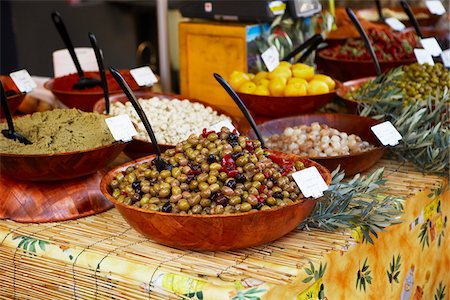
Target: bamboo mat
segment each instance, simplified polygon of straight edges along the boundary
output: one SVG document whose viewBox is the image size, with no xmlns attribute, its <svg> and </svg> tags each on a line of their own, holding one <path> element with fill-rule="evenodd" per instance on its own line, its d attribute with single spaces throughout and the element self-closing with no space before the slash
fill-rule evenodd
<svg viewBox="0 0 450 300">
<path fill-rule="evenodd" d="M 0 299 L 22 299 L 150 299 L 185 298 L 154 284 L 157 276 L 162 272 L 185 275 L 200 283 L 214 281 L 233 282 L 247 278 L 251 278 L 275 285 L 282 285 L 293 281 L 307 263 L 319 261 L 328 251 L 345 251 L 352 242 L 351 231 L 327 232 L 319 230 L 295 230 L 279 240 L 260 246 L 241 250 L 220 252 L 200 252 L 180 250 L 160 245 L 146 239 L 131 228 L 121 217 L 116 208 L 104 213 L 76 220 L 62 222 L 37 224 L 23 224 L 10 221 L 0 221 Z M 412 165 L 399 163 L 389 160 L 382 160 L 374 168 L 385 167 L 387 194 L 410 196 L 425 188 L 436 188 L 444 184 L 445 179 L 437 176 L 424 175 L 416 171 Z M 47 252 L 30 253 L 9 244 L 12 236 L 25 236 L 35 238 L 47 244 Z M 53 251 L 71 249 L 70 260 L 52 256 Z M 50 244 L 59 249 L 50 249 Z"/>
</svg>

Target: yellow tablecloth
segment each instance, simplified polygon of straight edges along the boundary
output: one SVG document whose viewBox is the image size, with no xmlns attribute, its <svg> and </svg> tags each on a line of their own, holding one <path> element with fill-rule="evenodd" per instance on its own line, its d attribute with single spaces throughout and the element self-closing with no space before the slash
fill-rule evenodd
<svg viewBox="0 0 450 300">
<path fill-rule="evenodd" d="M 376 239 L 374 245 L 363 243 L 357 231 L 342 231 L 330 233 L 319 230 L 296 230 L 276 241 L 265 245 L 237 251 L 215 252 L 199 252 L 179 250 L 157 244 L 144 238 L 128 226 L 115 209 L 98 215 L 72 221 L 42 224 L 21 224 L 6 220 L 0 221 L 0 298 L 35 299 L 165 299 L 169 298 L 198 299 L 385 299 L 449 299 L 450 242 L 447 221 L 450 211 L 448 183 L 444 178 L 419 173 L 410 166 L 384 160 L 376 167 L 384 166 L 389 194 L 405 195 L 403 221 L 400 225 L 391 226 Z"/>
</svg>

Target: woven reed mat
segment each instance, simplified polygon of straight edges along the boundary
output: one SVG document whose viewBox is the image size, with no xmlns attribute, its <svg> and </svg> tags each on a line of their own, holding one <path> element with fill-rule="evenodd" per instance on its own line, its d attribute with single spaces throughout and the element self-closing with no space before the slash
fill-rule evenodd
<svg viewBox="0 0 450 300">
<path fill-rule="evenodd" d="M 293 281 L 303 267 L 310 261 L 317 262 L 326 253 L 333 250 L 344 251 L 351 241 L 350 231 L 328 232 L 317 230 L 295 230 L 279 240 L 260 246 L 237 251 L 215 252 L 203 252 L 185 251 L 163 246 L 146 239 L 131 228 L 121 217 L 116 208 L 100 214 L 76 220 L 54 223 L 32 224 L 23 224 L 10 221 L 0 221 L 0 299 L 66 299 L 70 298 L 83 299 L 165 299 L 169 296 L 176 298 L 184 297 L 163 289 L 157 278 L 162 274 L 180 274 L 192 278 L 196 285 L 206 282 L 234 282 L 247 278 L 251 278 L 275 285 L 285 284 Z M 408 164 L 402 164 L 388 160 L 383 160 L 374 167 L 385 167 L 386 185 L 390 194 L 409 196 L 424 188 L 435 188 L 440 186 L 446 181 L 442 177 L 421 174 Z"/>
</svg>

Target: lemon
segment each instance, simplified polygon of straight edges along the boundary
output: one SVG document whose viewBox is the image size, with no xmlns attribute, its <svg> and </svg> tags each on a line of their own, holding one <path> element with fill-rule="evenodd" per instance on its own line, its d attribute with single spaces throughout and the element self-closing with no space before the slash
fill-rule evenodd
<svg viewBox="0 0 450 300">
<path fill-rule="evenodd" d="M 310 81 L 314 76 L 314 68 L 309 66 L 305 67 L 307 68 L 303 68 L 297 67 L 299 68 L 292 69 L 293 76 L 298 78 L 302 78 L 308 81 Z"/>
<path fill-rule="evenodd" d="M 239 88 L 238 91 L 242 93 L 253 94 L 256 88 L 256 84 L 255 83 L 251 81 L 246 81 L 248 82 L 244 82 Z"/>
<path fill-rule="evenodd" d="M 328 86 L 330 91 L 331 90 L 334 90 L 335 86 L 335 81 L 330 77 L 326 75 L 320 74 L 316 74 L 313 78 L 313 80 L 317 80 L 325 82 Z"/>
<path fill-rule="evenodd" d="M 308 84 L 308 94 L 311 95 L 315 95 L 327 93 L 329 92 L 329 90 L 328 86 L 325 82 L 317 80 L 311 80 Z"/>
<path fill-rule="evenodd" d="M 302 69 L 308 68 L 312 67 L 306 64 L 301 63 L 297 63 L 291 66 L 292 69 Z"/>
<path fill-rule="evenodd" d="M 271 72 L 270 72 L 268 76 L 270 80 L 276 77 L 280 77 L 289 78 L 292 76 L 292 72 L 290 68 L 285 66 L 278 66 Z"/>
<path fill-rule="evenodd" d="M 249 80 L 253 80 L 255 78 L 255 74 L 251 73 L 247 73 L 247 76 L 251 79 Z"/>
<path fill-rule="evenodd" d="M 290 63 L 285 61 L 281 61 L 278 66 L 286 67 L 291 68 L 291 64 Z"/>
<path fill-rule="evenodd" d="M 263 71 L 259 71 L 261 72 L 258 72 L 252 80 L 256 83 L 258 83 L 260 80 L 268 78 L 268 74 L 270 73 Z"/>
<path fill-rule="evenodd" d="M 282 96 L 286 85 L 286 78 L 280 77 L 274 77 L 270 82 L 268 87 L 271 95 L 274 96 Z"/>
<path fill-rule="evenodd" d="M 239 71 L 233 71 L 231 75 L 230 74 L 230 78 L 229 82 L 232 88 L 236 90 L 238 90 L 241 85 L 245 82 L 250 80 L 250 79 L 246 73 Z"/>
<path fill-rule="evenodd" d="M 255 90 L 254 93 L 256 95 L 260 95 L 269 96 L 270 94 L 269 88 L 267 86 L 259 85 L 258 85 Z"/>
<path fill-rule="evenodd" d="M 267 87 L 269 86 L 270 80 L 268 79 L 262 79 L 257 82 L 256 81 L 254 82 L 258 85 L 261 85 Z"/>
<path fill-rule="evenodd" d="M 288 79 L 287 84 L 299 83 L 307 85 L 307 81 L 305 79 L 296 77 L 293 77 Z"/>
<path fill-rule="evenodd" d="M 287 96 L 302 96 L 307 95 L 307 84 L 296 82 L 298 83 L 291 83 L 285 86 L 284 95 Z"/>
</svg>

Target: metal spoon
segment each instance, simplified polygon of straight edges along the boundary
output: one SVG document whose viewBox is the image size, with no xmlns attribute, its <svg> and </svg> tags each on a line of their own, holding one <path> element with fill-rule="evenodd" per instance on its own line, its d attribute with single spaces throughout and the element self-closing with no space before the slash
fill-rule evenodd
<svg viewBox="0 0 450 300">
<path fill-rule="evenodd" d="M 400 2 L 403 9 L 408 16 L 408 17 L 414 28 L 418 36 L 422 39 L 423 37 L 423 35 L 420 29 L 418 22 L 413 13 L 409 5 L 406 1 L 402 0 Z"/>
<path fill-rule="evenodd" d="M 216 73 L 213 74 L 215 78 L 227 92 L 231 97 L 240 109 L 250 124 L 256 135 L 261 144 L 261 148 L 265 148 L 265 145 L 262 137 L 258 129 L 257 128 L 256 124 L 250 113 L 241 99 L 223 77 Z"/>
<path fill-rule="evenodd" d="M 302 55 L 303 56 L 299 59 L 304 61 L 309 54 L 323 41 L 323 38 L 321 34 L 315 34 L 310 38 L 293 50 L 285 56 L 282 60 L 283 61 L 288 61 L 292 58 L 294 57 L 303 50 L 309 47 L 311 47 Z M 308 55 L 306 52 L 309 51 Z"/>
<path fill-rule="evenodd" d="M 89 33 L 88 35 L 93 49 L 95 54 L 101 78 L 103 90 L 104 91 L 105 107 L 106 114 L 110 114 L 110 103 L 109 99 L 108 86 L 107 82 L 106 77 L 103 60 L 103 56 L 99 49 L 95 35 L 93 33 Z"/>
<path fill-rule="evenodd" d="M 7 122 L 8 126 L 8 129 L 6 129 L 2 130 L 2 133 L 6 138 L 16 140 L 26 145 L 32 144 L 33 143 L 20 134 L 15 131 L 13 121 L 9 107 L 8 101 L 5 92 L 4 88 L 2 83 L 0 81 L 1 93 L 1 105 L 3 109 Z"/>
<path fill-rule="evenodd" d="M 74 47 L 72 43 L 63 21 L 59 13 L 60 12 L 52 12 L 51 15 L 53 22 L 61 37 L 67 49 L 68 50 L 77 70 L 79 77 L 79 81 L 73 85 L 73 89 L 77 89 L 79 90 L 93 87 L 97 86 L 101 86 L 101 81 L 97 79 L 93 78 L 85 77 L 85 76 L 75 52 Z"/>
<path fill-rule="evenodd" d="M 156 158 L 153 160 L 158 171 L 167 170 L 171 169 L 172 165 L 165 160 L 161 156 L 161 152 L 156 138 L 148 119 L 131 89 L 122 76 L 115 68 L 111 67 L 109 69 L 112 75 L 134 107 L 149 135 L 156 152 Z"/>
<path fill-rule="evenodd" d="M 378 14 L 379 17 L 379 21 L 385 22 L 385 19 L 382 13 L 382 7 L 381 0 L 375 0 Z"/>
<path fill-rule="evenodd" d="M 356 16 L 352 10 L 353 9 L 351 9 L 347 7 L 346 11 L 349 17 L 353 23 L 359 33 L 359 34 L 364 41 L 365 45 L 371 56 L 374 64 L 375 66 L 377 76 L 379 76 L 382 74 L 379 62 L 377 58 L 374 50 L 368 37 Z"/>
</svg>

